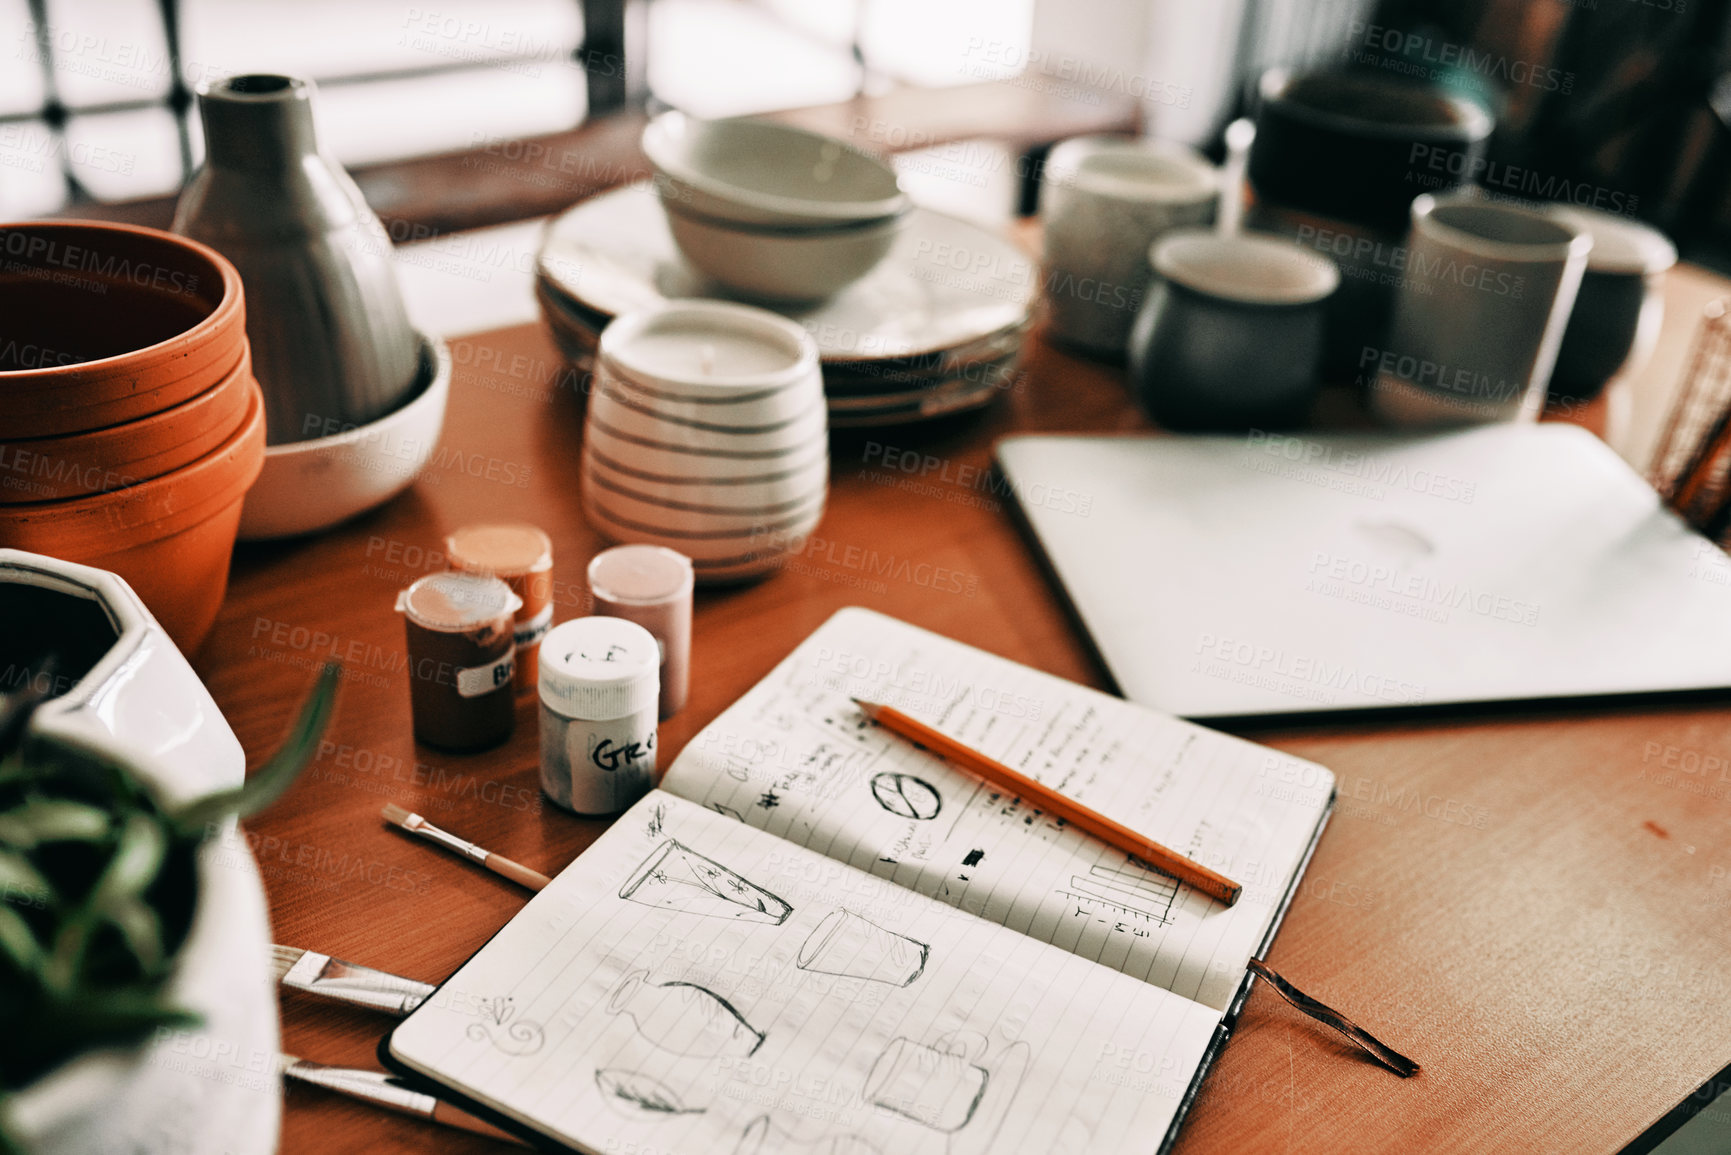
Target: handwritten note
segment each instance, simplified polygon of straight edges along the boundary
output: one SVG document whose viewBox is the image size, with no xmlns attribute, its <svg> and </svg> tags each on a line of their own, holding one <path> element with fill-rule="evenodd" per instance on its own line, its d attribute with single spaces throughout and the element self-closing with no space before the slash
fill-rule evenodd
<svg viewBox="0 0 1731 1155">
<path fill-rule="evenodd" d="M 845 609 L 831 618 L 766 678 L 685 747 L 662 787 L 720 814 L 1159 987 L 1224 1010 L 1271 930 L 1333 797 L 1333 775 L 1321 766 L 1124 702 L 863 609 Z M 854 696 L 889 704 L 1241 883 L 1246 893 L 1230 910 L 868 722 L 851 703 Z"/>
</svg>

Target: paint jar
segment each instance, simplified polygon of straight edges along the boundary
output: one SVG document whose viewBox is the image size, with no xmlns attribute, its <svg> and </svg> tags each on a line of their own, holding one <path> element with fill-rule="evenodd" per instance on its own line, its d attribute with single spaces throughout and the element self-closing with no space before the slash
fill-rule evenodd
<svg viewBox="0 0 1731 1155">
<path fill-rule="evenodd" d="M 454 752 L 481 750 L 499 744 L 511 735 L 514 719 L 514 616 L 522 600 L 499 578 L 452 571 L 426 575 L 399 594 L 395 609 L 404 614 L 413 724 L 417 741 Z"/>
<path fill-rule="evenodd" d="M 483 524 L 464 527 L 445 537 L 448 564 L 455 570 L 497 577 L 504 581 L 523 603 L 515 616 L 515 641 L 517 660 L 515 683 L 520 692 L 536 685 L 538 646 L 552 625 L 552 546 L 549 537 L 537 527 L 525 524 Z"/>
<path fill-rule="evenodd" d="M 539 657 L 541 776 L 543 791 L 556 805 L 584 816 L 612 815 L 625 809 L 655 786 L 660 653 L 654 637 L 640 625 L 619 618 L 594 616 L 570 620 L 553 629 L 544 640 Z"/>
<path fill-rule="evenodd" d="M 661 655 L 659 717 L 665 721 L 683 708 L 688 692 L 694 570 L 690 558 L 667 547 L 631 543 L 606 550 L 592 558 L 587 573 L 596 613 L 632 621 L 648 630 L 658 643 Z"/>
</svg>

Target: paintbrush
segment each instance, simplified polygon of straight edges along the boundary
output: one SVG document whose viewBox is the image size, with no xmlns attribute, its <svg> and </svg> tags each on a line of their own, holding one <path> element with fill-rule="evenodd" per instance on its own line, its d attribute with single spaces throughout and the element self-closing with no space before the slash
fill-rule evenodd
<svg viewBox="0 0 1731 1155">
<path fill-rule="evenodd" d="M 435 826 L 419 815 L 394 804 L 387 803 L 382 810 L 383 817 L 392 824 L 435 843 L 529 889 L 538 891 L 545 888 L 551 881 L 548 877 L 503 856 L 490 852 L 479 846 Z"/>
<path fill-rule="evenodd" d="M 276 980 L 283 986 L 331 999 L 380 1011 L 398 1017 L 406 1016 L 434 992 L 435 986 L 331 957 L 325 954 L 300 948 L 272 944 Z"/>
<path fill-rule="evenodd" d="M 325 1066 L 282 1053 L 282 1073 L 285 1078 L 320 1087 L 400 1113 L 417 1117 L 521 1146 L 529 1146 L 524 1141 L 433 1095 L 410 1088 L 396 1077 L 381 1071 Z"/>
</svg>

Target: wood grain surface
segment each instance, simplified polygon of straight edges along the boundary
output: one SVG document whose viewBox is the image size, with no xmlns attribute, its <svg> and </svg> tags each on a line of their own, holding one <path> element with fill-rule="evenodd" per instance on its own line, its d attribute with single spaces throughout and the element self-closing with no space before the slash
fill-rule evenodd
<svg viewBox="0 0 1731 1155">
<path fill-rule="evenodd" d="M 1273 967 L 1423 1064 L 1419 1077 L 1400 1081 L 1260 989 L 1186 1124 L 1179 1151 L 1616 1151 L 1731 1058 L 1731 718 L 1721 706 L 1647 706 L 1526 712 L 1398 726 L 1372 718 L 1330 728 L 1269 731 L 1254 736 L 1334 769 L 1342 797 L 1270 956 Z M 378 813 L 388 799 L 538 870 L 555 873 L 604 828 L 540 804 L 534 702 L 520 702 L 515 737 L 492 753 L 450 757 L 413 744 L 396 591 L 441 565 L 442 536 L 467 522 L 517 518 L 541 525 L 555 542 L 556 621 L 588 611 L 583 568 L 602 543 L 581 517 L 578 470 L 584 382 L 566 371 L 544 331 L 528 326 L 453 342 L 456 375 L 440 453 L 414 488 L 384 508 L 318 538 L 239 549 L 222 618 L 195 663 L 257 766 L 276 745 L 322 658 L 344 660 L 346 682 L 326 746 L 306 777 L 249 828 L 266 881 L 277 940 L 434 982 L 446 975 L 525 903 L 522 890 L 385 826 Z M 1114 370 L 1069 357 L 1034 339 L 1025 371 L 990 412 L 941 427 L 835 439 L 830 507 L 819 531 L 785 571 L 753 587 L 698 594 L 690 704 L 660 731 L 664 761 L 840 606 L 862 604 L 1068 678 L 1101 687 L 1105 680 L 986 474 L 992 440 L 1013 431 L 1144 430 Z M 486 1151 L 490 1142 L 297 1087 L 288 1092 L 283 1151 Z M 369 1065 L 387 1019 L 290 994 L 283 996 L 284 1049 L 323 1063 Z M 916 453 L 919 473 L 884 468 L 890 454 Z"/>
</svg>

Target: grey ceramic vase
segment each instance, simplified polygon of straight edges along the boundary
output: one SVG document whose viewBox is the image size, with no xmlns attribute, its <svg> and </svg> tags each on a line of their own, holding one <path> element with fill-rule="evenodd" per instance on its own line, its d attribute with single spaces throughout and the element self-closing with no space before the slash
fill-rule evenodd
<svg viewBox="0 0 1731 1155">
<path fill-rule="evenodd" d="M 264 390 L 268 444 L 307 440 L 371 422 L 404 404 L 416 387 L 420 345 L 407 317 L 387 233 L 343 167 L 319 150 L 313 120 L 311 82 L 279 75 L 241 75 L 213 84 L 198 95 L 207 151 L 205 162 L 179 198 L 173 231 L 211 245 L 235 263 L 244 283 L 254 373 Z"/>
</svg>

